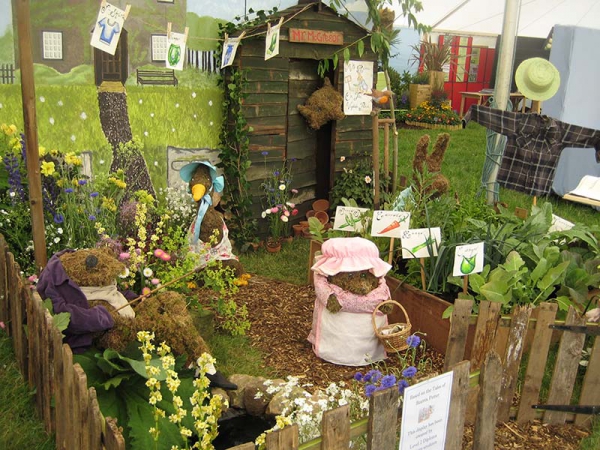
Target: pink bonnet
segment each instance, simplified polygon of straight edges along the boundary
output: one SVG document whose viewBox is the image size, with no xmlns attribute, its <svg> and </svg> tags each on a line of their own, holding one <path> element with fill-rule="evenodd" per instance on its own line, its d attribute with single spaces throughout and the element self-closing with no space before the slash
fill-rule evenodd
<svg viewBox="0 0 600 450">
<path fill-rule="evenodd" d="M 367 239 L 359 237 L 350 237 L 348 238 L 333 238 L 324 242 L 322 246 L 322 254 L 311 268 L 313 271 L 326 276 L 338 274 L 340 272 L 353 272 L 365 270 L 369 270 L 378 278 L 383 276 L 390 270 L 392 266 L 384 261 L 379 256 L 379 251 L 375 243 Z"/>
</svg>

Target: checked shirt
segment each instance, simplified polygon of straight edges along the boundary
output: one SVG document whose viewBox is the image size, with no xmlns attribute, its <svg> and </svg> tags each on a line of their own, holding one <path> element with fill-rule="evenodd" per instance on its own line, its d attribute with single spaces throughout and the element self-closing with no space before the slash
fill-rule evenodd
<svg viewBox="0 0 600 450">
<path fill-rule="evenodd" d="M 478 105 L 473 105 L 463 119 L 467 123 L 472 120 L 494 131 L 507 137 L 507 143 L 497 177 L 497 181 L 505 187 L 532 195 L 540 196 L 548 194 L 551 188 L 557 163 L 561 152 L 566 147 L 574 147 L 581 148 L 594 147 L 596 151 L 596 161 L 600 163 L 600 131 L 570 124 L 543 115 L 528 113 L 511 112 Z"/>
</svg>

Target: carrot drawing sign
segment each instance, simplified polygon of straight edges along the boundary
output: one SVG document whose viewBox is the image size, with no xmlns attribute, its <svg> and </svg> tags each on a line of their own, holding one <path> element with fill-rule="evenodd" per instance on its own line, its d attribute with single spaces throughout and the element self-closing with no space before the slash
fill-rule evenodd
<svg viewBox="0 0 600 450">
<path fill-rule="evenodd" d="M 401 211 L 393 211 L 375 210 L 373 216 L 373 220 L 371 230 L 371 235 L 375 237 L 388 237 L 401 238 L 402 231 L 409 229 L 410 219 L 410 213 Z"/>
<path fill-rule="evenodd" d="M 437 227 L 435 228 L 431 228 L 411 229 L 402 231 L 401 237 L 402 247 L 402 257 L 406 259 L 411 258 L 420 258 L 424 257 L 437 256 L 437 249 L 441 242 L 441 229 Z"/>
<path fill-rule="evenodd" d="M 483 270 L 484 254 L 484 242 L 479 242 L 479 243 L 457 246 L 455 250 L 455 254 L 453 270 L 453 276 L 465 276 L 474 273 L 478 273 Z"/>
</svg>

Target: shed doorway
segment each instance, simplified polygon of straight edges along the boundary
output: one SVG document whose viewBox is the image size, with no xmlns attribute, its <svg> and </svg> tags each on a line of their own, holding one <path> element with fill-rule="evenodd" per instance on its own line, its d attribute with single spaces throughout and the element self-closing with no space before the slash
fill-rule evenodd
<svg viewBox="0 0 600 450">
<path fill-rule="evenodd" d="M 123 29 L 119 38 L 119 41 L 114 56 L 108 53 L 94 47 L 94 70 L 96 86 L 100 86 L 103 81 L 121 82 L 124 86 L 128 76 L 128 41 L 127 30 Z"/>
<path fill-rule="evenodd" d="M 326 123 L 318 130 L 311 129 L 304 118 L 298 111 L 297 106 L 305 103 L 312 93 L 324 84 L 318 73 L 318 61 L 307 59 L 291 59 L 289 63 L 287 144 L 287 161 L 293 160 L 294 173 L 293 186 L 299 189 L 314 190 L 314 198 L 323 198 L 328 199 L 331 181 L 332 135 L 334 127 L 333 122 Z M 326 74 L 333 83 L 333 70 Z"/>
</svg>

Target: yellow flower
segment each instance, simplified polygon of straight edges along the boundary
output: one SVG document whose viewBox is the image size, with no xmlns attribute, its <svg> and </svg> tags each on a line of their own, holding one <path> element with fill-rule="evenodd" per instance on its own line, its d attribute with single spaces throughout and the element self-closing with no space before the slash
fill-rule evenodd
<svg viewBox="0 0 600 450">
<path fill-rule="evenodd" d="M 40 145 L 38 149 L 39 151 L 39 156 L 41 157 L 45 155 L 46 154 L 46 150 L 45 147 L 41 146 Z"/>
<path fill-rule="evenodd" d="M 197 288 L 197 284 L 194 282 L 188 282 L 187 285 L 188 289 L 195 289 Z"/>
<path fill-rule="evenodd" d="M 70 152 L 65 155 L 65 162 L 68 164 L 75 166 L 81 166 L 82 164 L 82 159 L 77 156 L 76 156 L 74 152 Z"/>
<path fill-rule="evenodd" d="M 7 136 L 11 136 L 17 132 L 17 127 L 13 124 L 12 123 L 9 127 L 5 124 L 2 125 L 2 130 Z"/>
<path fill-rule="evenodd" d="M 51 176 L 55 171 L 55 167 L 54 162 L 48 162 L 44 161 L 41 165 L 41 173 L 46 176 Z"/>
<path fill-rule="evenodd" d="M 117 211 L 117 207 L 115 202 L 113 198 L 109 198 L 104 196 L 102 198 L 101 204 L 102 208 L 109 210 L 107 211 L 115 212 Z"/>
</svg>

